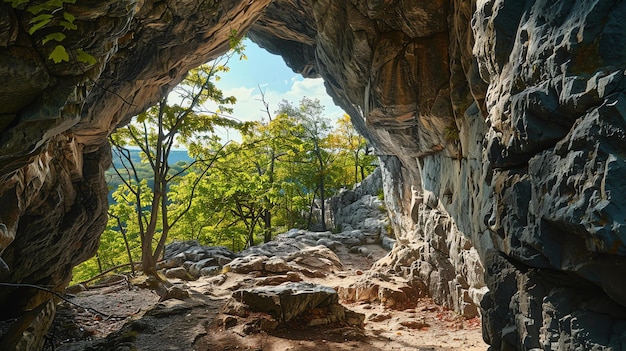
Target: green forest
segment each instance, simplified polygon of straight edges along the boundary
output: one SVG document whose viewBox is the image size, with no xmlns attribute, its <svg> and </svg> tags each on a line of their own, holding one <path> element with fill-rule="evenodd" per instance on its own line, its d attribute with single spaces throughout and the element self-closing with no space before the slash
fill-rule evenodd
<svg viewBox="0 0 626 351">
<path fill-rule="evenodd" d="M 374 170 L 377 159 L 363 138 L 353 128 L 348 115 L 339 116 L 335 122 L 323 117 L 323 108 L 318 101 L 304 97 L 296 104 L 284 101 L 272 109 L 264 100 L 259 103 L 266 114 L 265 120 L 241 123 L 227 116 L 236 98 L 225 96 L 216 86 L 220 72 L 228 70 L 227 63 L 231 56 L 242 53 L 237 48 L 228 55 L 191 71 L 183 82 L 167 97 L 134 118 L 128 125 L 118 128 L 110 138 L 114 163 L 107 173 L 110 208 L 107 228 L 102 235 L 97 255 L 74 269 L 73 282 L 81 282 L 112 268 L 134 269 L 131 262 L 139 263 L 146 274 L 156 274 L 156 264 L 160 259 L 166 244 L 175 240 L 196 240 L 202 245 L 225 246 L 234 251 L 272 240 L 274 236 L 291 228 L 325 228 L 324 221 L 313 217 L 311 209 L 314 202 L 323 205 L 323 201 L 343 188 L 350 188 Z M 219 128 L 235 129 L 241 136 L 239 141 L 227 141 L 220 138 Z M 219 104 L 218 111 L 210 111 L 204 106 L 208 102 Z"/>
</svg>

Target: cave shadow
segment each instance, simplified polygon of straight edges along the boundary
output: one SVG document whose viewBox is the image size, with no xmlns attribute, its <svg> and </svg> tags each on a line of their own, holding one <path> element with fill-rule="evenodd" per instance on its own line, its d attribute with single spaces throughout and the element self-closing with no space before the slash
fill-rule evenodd
<svg viewBox="0 0 626 351">
<path fill-rule="evenodd" d="M 416 345 L 408 342 L 370 333 L 360 328 L 333 324 L 325 326 L 308 327 L 289 325 L 282 325 L 269 332 L 260 332 L 246 335 L 241 333 L 228 330 L 220 331 L 214 329 L 208 331 L 207 335 L 197 341 L 194 345 L 194 350 L 207 351 L 251 350 L 256 351 L 282 350 L 305 351 L 335 351 L 350 350 L 385 351 L 392 349 L 433 351 L 441 348 L 431 345 Z"/>
</svg>

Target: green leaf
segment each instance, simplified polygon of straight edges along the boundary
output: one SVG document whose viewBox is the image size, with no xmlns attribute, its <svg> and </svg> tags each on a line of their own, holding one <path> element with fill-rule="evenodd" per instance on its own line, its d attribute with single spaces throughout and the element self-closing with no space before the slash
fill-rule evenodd
<svg viewBox="0 0 626 351">
<path fill-rule="evenodd" d="M 61 9 L 62 9 L 62 4 L 55 4 L 52 0 L 48 0 L 42 3 L 34 4 L 29 4 L 26 10 L 30 13 L 34 15 L 36 15 L 43 12 L 50 14 L 52 14 Z"/>
<path fill-rule="evenodd" d="M 95 57 L 81 49 L 77 49 L 78 56 L 77 57 L 77 61 L 85 63 L 91 65 L 95 64 L 97 61 Z"/>
<path fill-rule="evenodd" d="M 5 3 L 11 3 L 12 8 L 16 8 L 23 4 L 27 3 L 30 0 L 4 0 Z"/>
<path fill-rule="evenodd" d="M 75 18 L 75 16 L 68 12 L 64 12 L 63 15 L 63 17 L 67 22 L 72 23 L 74 22 Z"/>
<path fill-rule="evenodd" d="M 29 34 L 32 34 L 31 35 L 39 29 L 50 23 L 53 17 L 51 14 L 43 14 L 35 17 L 29 21 L 29 23 L 34 25 L 29 29 Z"/>
<path fill-rule="evenodd" d="M 57 45 L 48 58 L 52 60 L 56 63 L 59 63 L 63 61 L 69 61 L 69 56 L 65 48 L 61 45 Z"/>
<path fill-rule="evenodd" d="M 40 5 L 32 5 L 28 6 L 27 11 L 32 14 L 35 15 L 39 14 L 40 13 L 45 10 L 45 7 L 43 5 L 39 4 Z"/>
<path fill-rule="evenodd" d="M 42 43 L 45 44 L 50 41 L 53 40 L 59 42 L 60 42 L 66 38 L 66 35 L 60 32 L 55 32 L 49 34 L 43 38 Z"/>
<path fill-rule="evenodd" d="M 45 5 L 58 9 L 63 7 L 63 0 L 46 0 L 44 4 Z"/>
<path fill-rule="evenodd" d="M 136 120 L 138 123 L 143 123 L 148 118 L 147 113 L 143 112 L 145 113 L 139 113 L 141 114 L 137 115 Z"/>
<path fill-rule="evenodd" d="M 65 28 L 65 29 L 70 30 L 76 30 L 77 28 L 77 26 L 73 23 L 66 21 L 63 20 L 62 22 L 61 20 L 59 24 Z"/>
</svg>

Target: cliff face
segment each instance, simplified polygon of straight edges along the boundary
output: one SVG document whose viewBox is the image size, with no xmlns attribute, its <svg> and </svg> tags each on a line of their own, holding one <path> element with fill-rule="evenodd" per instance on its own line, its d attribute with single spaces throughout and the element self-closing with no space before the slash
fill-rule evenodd
<svg viewBox="0 0 626 351">
<path fill-rule="evenodd" d="M 422 281 L 437 301 L 472 317 L 481 306 L 485 339 L 496 349 L 557 349 L 626 348 L 626 285 L 618 283 L 626 270 L 624 181 L 626 137 L 625 121 L 626 5 L 619 1 L 411 1 L 297 0 L 204 2 L 192 1 L 167 2 L 110 0 L 67 7 L 77 18 L 79 30 L 69 34 L 65 46 L 85 49 L 97 57 L 98 64 L 53 64 L 43 59 L 51 49 L 34 41 L 22 30 L 30 19 L 28 13 L 1 5 L 0 74 L 8 83 L 0 95 L 0 177 L 0 221 L 1 280 L 64 287 L 72 266 L 92 254 L 105 221 L 106 195 L 102 174 L 110 159 L 106 138 L 113 128 L 150 104 L 180 81 L 186 70 L 226 50 L 233 29 L 242 34 L 250 27 L 249 37 L 270 51 L 282 55 L 289 66 L 308 77 L 323 76 L 330 95 L 352 116 L 355 127 L 375 145 L 381 154 L 386 201 L 398 239 L 390 257 L 377 266 Z M 1 289 L 0 309 L 19 311 L 39 305 L 47 297 L 24 290 Z"/>
<path fill-rule="evenodd" d="M 626 59 L 623 16 L 626 6 L 620 2 L 550 1 L 515 2 L 506 0 L 485 2 L 333 1 L 312 1 L 313 16 L 307 26 L 316 28 L 314 41 L 302 42 L 315 49 L 315 56 L 291 58 L 300 65 L 317 63 L 317 72 L 326 79 L 328 89 L 382 153 L 386 192 L 398 239 L 391 261 L 380 265 L 423 281 L 438 301 L 471 316 L 475 303 L 482 307 L 485 339 L 496 349 L 588 349 L 600 345 L 621 349 L 626 331 L 624 284 L 617 283 L 626 270 L 624 236 L 623 174 L 624 170 L 624 66 Z M 280 26 L 282 34 L 295 27 L 284 10 L 287 2 L 275 1 L 265 15 L 265 22 Z M 252 39 L 289 58 L 293 53 L 281 50 L 270 33 L 276 31 L 260 22 L 252 28 Z"/>
<path fill-rule="evenodd" d="M 110 150 L 107 137 L 114 127 L 146 108 L 179 82 L 187 71 L 228 50 L 231 33 L 243 34 L 258 17 L 269 1 L 175 1 L 171 2 L 122 0 L 79 0 L 76 5 L 66 5 L 67 11 L 76 17 L 77 30 L 63 31 L 67 36 L 63 43 L 70 55 L 70 62 L 57 64 L 46 59 L 54 47 L 53 42 L 42 45 L 42 39 L 51 31 L 59 31 L 58 26 L 36 32 L 30 37 L 26 31 L 33 16 L 21 9 L 14 10 L 6 3 L 0 4 L 0 75 L 5 83 L 0 88 L 0 243 L 0 282 L 36 284 L 61 291 L 70 280 L 72 267 L 95 254 L 100 234 L 106 225 L 107 191 L 103 173 L 110 164 Z M 8 335 L 0 339 L 0 349 L 39 349 L 55 309 L 46 304 L 50 294 L 28 288 L 15 289 L 3 286 L 0 290 L 0 309 L 4 320 L 22 316 L 14 325 L 13 334 L 31 328 L 26 338 L 14 340 Z M 98 62 L 92 65 L 76 62 L 76 53 L 79 48 L 95 56 Z M 40 312 L 35 325 L 28 326 L 35 313 Z M 24 315 L 24 309 L 35 311 Z"/>
</svg>

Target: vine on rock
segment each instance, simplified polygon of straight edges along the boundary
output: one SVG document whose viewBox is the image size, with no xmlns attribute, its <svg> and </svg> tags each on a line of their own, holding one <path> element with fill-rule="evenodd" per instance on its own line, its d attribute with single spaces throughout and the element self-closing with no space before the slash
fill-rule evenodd
<svg viewBox="0 0 626 351">
<path fill-rule="evenodd" d="M 70 57 L 66 48 L 62 43 L 66 37 L 64 31 L 76 30 L 75 16 L 65 10 L 65 4 L 75 4 L 76 0 L 48 0 L 41 2 L 35 2 L 28 0 L 2 0 L 9 4 L 15 9 L 19 9 L 24 10 L 34 16 L 29 22 L 28 34 L 32 35 L 43 28 L 50 27 L 59 27 L 59 31 L 54 31 L 44 36 L 41 40 L 42 45 L 52 42 L 58 43 L 47 58 L 56 63 L 65 62 L 69 62 Z M 88 64 L 95 64 L 96 60 L 94 56 L 80 48 L 76 50 L 76 59 L 80 62 Z"/>
</svg>

